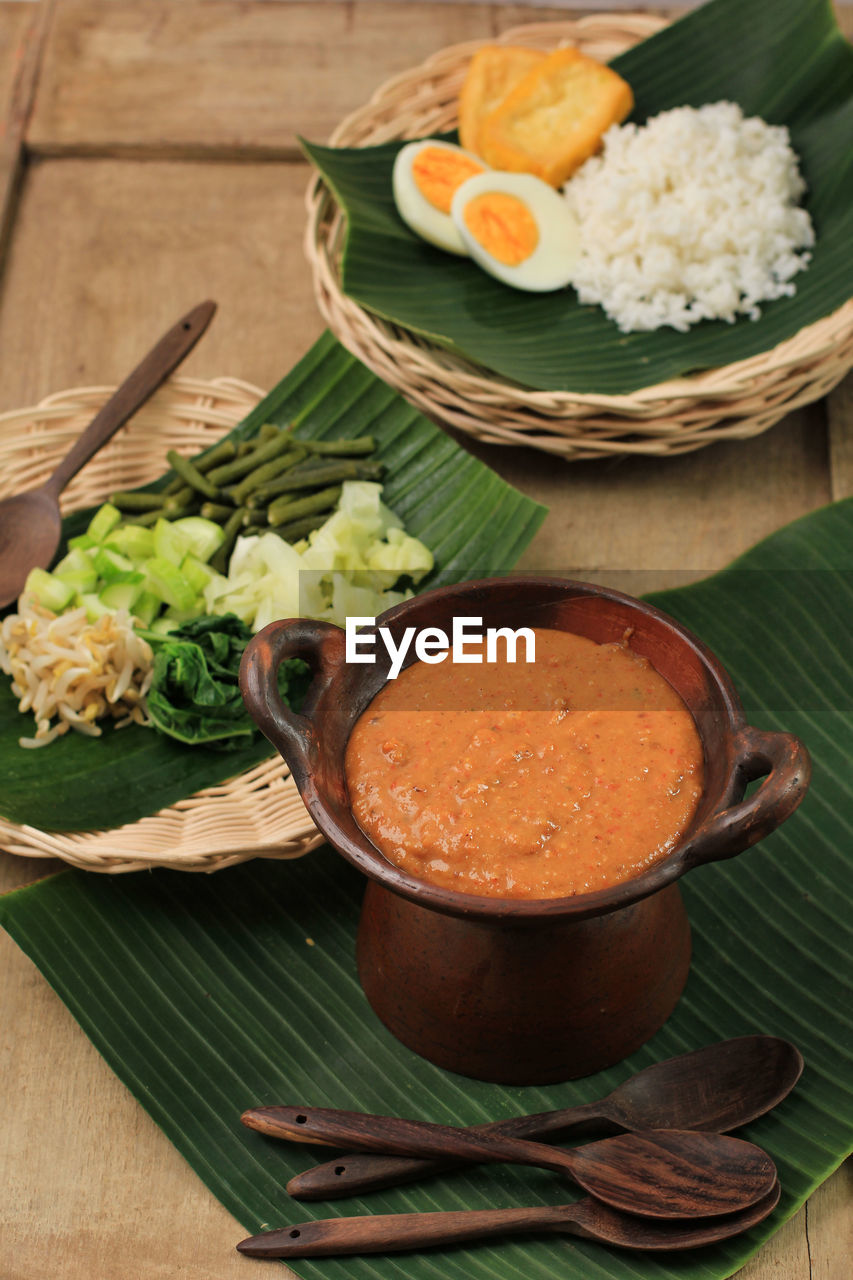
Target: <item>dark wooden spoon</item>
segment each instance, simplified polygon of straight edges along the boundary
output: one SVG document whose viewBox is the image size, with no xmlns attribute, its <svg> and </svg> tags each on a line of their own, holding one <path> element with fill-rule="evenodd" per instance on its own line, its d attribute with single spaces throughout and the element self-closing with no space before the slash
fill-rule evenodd
<svg viewBox="0 0 853 1280">
<path fill-rule="evenodd" d="M 101 409 L 48 480 L 39 487 L 0 501 L 0 609 L 19 597 L 31 569 L 48 567 L 58 547 L 61 535 L 60 494 L 71 479 L 153 393 L 193 348 L 206 329 L 216 310 L 215 302 L 206 301 L 193 309 L 165 334 Z"/>
<path fill-rule="evenodd" d="M 346 1217 L 308 1222 L 265 1232 L 245 1240 L 236 1246 L 241 1253 L 257 1258 L 286 1258 L 393 1252 L 439 1245 L 455 1245 L 499 1237 L 535 1233 L 565 1233 L 628 1249 L 665 1251 L 689 1249 L 727 1239 L 761 1222 L 777 1206 L 781 1192 L 778 1182 L 765 1196 L 748 1209 L 725 1216 L 687 1222 L 643 1219 L 624 1214 L 590 1198 L 566 1205 L 477 1211 L 461 1211 Z"/>
<path fill-rule="evenodd" d="M 272 1136 L 300 1133 L 364 1150 L 432 1157 L 457 1157 L 487 1162 L 509 1162 L 540 1167 L 566 1175 L 604 1202 L 630 1213 L 664 1218 L 710 1216 L 740 1211 L 769 1193 L 777 1177 L 774 1164 L 762 1149 L 734 1137 L 672 1129 L 622 1134 L 570 1150 L 556 1149 L 538 1143 L 410 1120 L 317 1108 L 280 1107 L 248 1111 L 242 1122 Z"/>
<path fill-rule="evenodd" d="M 772 1109 L 793 1089 L 803 1070 L 803 1057 L 790 1041 L 770 1036 L 754 1035 L 722 1041 L 649 1067 L 634 1075 L 601 1100 L 540 1114 L 522 1116 L 470 1128 L 474 1132 L 539 1140 L 595 1130 L 606 1133 L 661 1128 L 722 1132 L 744 1125 Z M 295 1198 L 324 1199 L 382 1189 L 459 1167 L 459 1161 L 417 1159 L 409 1157 L 349 1153 L 296 1175 L 287 1186 Z"/>
</svg>

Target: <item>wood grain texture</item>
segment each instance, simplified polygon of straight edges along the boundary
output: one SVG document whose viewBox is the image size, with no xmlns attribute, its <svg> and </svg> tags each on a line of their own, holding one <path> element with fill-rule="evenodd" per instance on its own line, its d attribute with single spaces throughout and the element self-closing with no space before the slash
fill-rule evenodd
<svg viewBox="0 0 853 1280">
<path fill-rule="evenodd" d="M 567 1233 L 630 1249 L 669 1251 L 678 1248 L 692 1248 L 734 1235 L 766 1217 L 779 1201 L 780 1188 L 777 1182 L 769 1194 L 750 1209 L 720 1218 L 679 1222 L 639 1218 L 615 1211 L 590 1197 L 567 1205 L 466 1211 L 338 1217 L 271 1230 L 237 1244 L 238 1250 L 248 1256 L 274 1258 L 370 1253 L 424 1248 L 435 1245 L 449 1245 L 519 1234 Z"/>
<path fill-rule="evenodd" d="M 221 0 L 61 1 L 53 20 L 46 58 L 39 69 L 37 41 L 24 39 L 50 12 L 42 5 L 0 3 L 0 198 L 16 219 L 0 295 L 0 409 L 22 406 L 64 386 L 117 382 L 139 354 L 139 343 L 203 296 L 216 297 L 220 314 L 185 370 L 207 378 L 229 373 L 268 387 L 306 350 L 321 328 L 301 247 L 306 169 L 298 165 L 250 164 L 247 158 L 295 157 L 294 133 L 323 139 L 345 113 L 361 105 L 382 80 L 447 44 L 572 11 L 566 6 L 379 3 L 225 3 Z M 246 1276 L 250 1265 L 233 1251 L 242 1229 L 191 1173 L 177 1152 L 107 1067 L 41 975 L 5 935 L 0 938 L 0 1179 L 5 1191 L 0 1214 L 3 1280 L 127 1280 L 159 1280 L 179 1274 L 187 1280 Z M 791 518 L 853 490 L 853 394 L 849 380 L 828 399 L 829 449 L 822 406 L 801 411 L 753 442 L 712 447 L 682 459 L 559 466 L 534 452 L 470 447 L 553 511 L 524 560 L 533 569 L 580 567 L 635 592 L 703 575 Z M 853 1249 L 853 1171 L 848 1165 L 831 1178 L 740 1274 L 741 1280 L 848 1280 Z M 134 164 L 81 160 L 79 156 L 109 153 L 240 159 L 240 164 Z M 48 873 L 57 865 L 0 855 L 0 892 Z M 36 157 L 16 203 L 20 148 L 12 133 L 27 120 L 31 90 L 41 70 L 27 142 Z M 836 5 L 843 30 L 853 36 L 853 5 Z M 60 162 L 37 160 L 50 151 L 70 157 Z"/>
<path fill-rule="evenodd" d="M 42 48 L 50 18 L 53 0 L 46 0 L 42 5 L 0 4 L 0 265 L 14 218 L 16 198 L 24 165 L 23 140 L 31 109 Z"/>
<path fill-rule="evenodd" d="M 826 398 L 826 407 L 828 426 L 829 464 L 832 483 L 831 489 L 833 501 L 853 496 L 853 374 L 849 374 Z"/>
<path fill-rule="evenodd" d="M 272 1137 L 311 1143 L 318 1141 L 353 1150 L 440 1159 L 511 1163 L 551 1170 L 577 1183 L 599 1199 L 625 1213 L 668 1218 L 694 1218 L 740 1211 L 770 1193 L 777 1179 L 773 1161 L 757 1146 L 727 1135 L 671 1130 L 642 1133 L 624 1133 L 569 1148 L 529 1141 L 486 1127 L 458 1128 L 393 1117 L 315 1107 L 269 1106 L 251 1109 L 241 1116 L 244 1125 Z"/>
<path fill-rule="evenodd" d="M 0 388 L 1 409 L 32 404 L 49 392 L 82 384 L 116 384 L 139 357 L 141 334 L 156 334 L 196 302 L 211 296 L 220 308 L 206 336 L 181 369 L 186 374 L 209 378 L 234 373 L 263 388 L 273 385 L 323 331 L 301 247 L 303 196 L 309 174 L 304 166 L 196 165 L 69 160 L 33 163 L 24 183 L 16 232 L 8 257 L 0 318 L 0 347 L 5 375 Z"/>
<path fill-rule="evenodd" d="M 785 1040 L 764 1036 L 751 1036 L 710 1045 L 646 1068 L 628 1079 L 606 1097 L 569 1108 L 475 1126 L 475 1131 L 537 1140 L 576 1141 L 593 1133 L 599 1137 L 614 1130 L 670 1128 L 728 1132 L 772 1108 L 794 1087 L 804 1065 L 799 1051 Z M 340 1151 L 331 1160 L 310 1167 L 288 1180 L 288 1192 L 299 1199 L 326 1199 L 352 1195 L 419 1180 L 446 1170 L 453 1162 Z"/>
<path fill-rule="evenodd" d="M 341 117 L 365 102 L 381 80 L 416 63 L 444 45 L 491 34 L 490 6 L 426 4 L 415 23 L 409 4 L 234 3 L 224 0 L 177 5 L 165 0 L 124 3 L 113 0 L 65 0 L 59 7 L 46 50 L 39 96 L 27 141 L 35 154 L 152 154 L 173 156 L 298 157 L 297 133 L 324 141 Z"/>
<path fill-rule="evenodd" d="M 720 443 L 693 454 L 663 459 L 635 458 L 557 466 L 531 450 L 501 449 L 471 442 L 465 446 L 550 509 L 550 515 L 521 560 L 521 567 L 539 572 L 565 572 L 637 595 L 699 579 L 723 566 L 783 524 L 830 500 L 824 408 L 820 403 L 790 415 L 768 433 L 750 441 Z"/>
</svg>

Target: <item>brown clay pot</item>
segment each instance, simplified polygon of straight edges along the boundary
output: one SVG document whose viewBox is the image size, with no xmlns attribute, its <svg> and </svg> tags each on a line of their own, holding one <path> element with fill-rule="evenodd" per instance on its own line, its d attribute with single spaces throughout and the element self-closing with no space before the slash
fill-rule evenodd
<svg viewBox="0 0 853 1280">
<path fill-rule="evenodd" d="M 520 577 L 461 584 L 421 594 L 377 619 L 398 640 L 405 627 L 437 626 L 450 633 L 453 616 L 481 616 L 484 627 L 533 626 L 567 630 L 603 643 L 621 640 L 629 629 L 631 649 L 647 658 L 680 695 L 694 717 L 704 748 L 705 786 L 694 820 L 677 847 L 642 875 L 608 889 L 576 896 L 538 900 L 497 899 L 465 894 L 420 881 L 387 861 L 359 828 L 351 812 L 344 771 L 345 750 L 354 724 L 386 679 L 390 664 L 384 646 L 377 644 L 375 664 L 346 663 L 344 631 L 332 625 L 299 618 L 272 623 L 251 641 L 244 656 L 240 680 L 247 708 L 287 762 L 314 822 L 337 850 L 369 878 L 358 938 L 358 975 L 376 1013 L 403 1043 L 439 1065 L 479 1079 L 518 1084 L 550 1083 L 592 1073 L 621 1060 L 651 1036 L 671 1013 L 688 978 L 691 933 L 676 880 L 693 867 L 736 855 L 771 832 L 794 811 L 806 792 L 810 774 L 809 754 L 793 735 L 763 732 L 748 725 L 733 686 L 719 662 L 696 637 L 657 609 L 615 591 L 570 580 Z M 294 656 L 305 658 L 316 673 L 300 716 L 289 710 L 278 695 L 276 673 L 281 660 Z M 759 777 L 763 783 L 744 799 L 746 785 Z"/>
</svg>

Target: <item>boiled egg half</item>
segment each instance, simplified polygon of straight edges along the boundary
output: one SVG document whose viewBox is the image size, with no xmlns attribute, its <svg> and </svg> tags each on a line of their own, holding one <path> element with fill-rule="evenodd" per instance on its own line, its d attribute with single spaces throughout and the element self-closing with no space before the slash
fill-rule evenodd
<svg viewBox="0 0 853 1280">
<path fill-rule="evenodd" d="M 471 257 L 485 270 L 503 282 L 519 289 L 538 292 L 558 290 L 571 282 L 579 251 L 579 235 L 577 222 L 564 197 L 542 180 L 532 175 L 489 170 L 471 177 L 456 190 L 451 203 L 452 220 Z"/>
<path fill-rule="evenodd" d="M 392 184 L 395 203 L 400 216 L 409 227 L 427 241 L 446 251 L 465 256 L 467 252 L 464 242 L 451 217 L 451 203 L 457 189 L 471 177 L 485 173 L 488 167 L 474 155 L 455 145 L 434 139 L 426 139 L 407 144 L 398 152 L 393 169 Z"/>
</svg>

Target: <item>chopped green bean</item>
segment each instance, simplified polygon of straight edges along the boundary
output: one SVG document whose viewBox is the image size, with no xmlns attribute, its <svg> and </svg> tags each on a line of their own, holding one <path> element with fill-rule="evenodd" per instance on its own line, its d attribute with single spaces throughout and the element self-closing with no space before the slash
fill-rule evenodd
<svg viewBox="0 0 853 1280">
<path fill-rule="evenodd" d="M 340 485 L 319 490 L 315 493 L 300 499 L 291 499 L 286 496 L 281 497 L 270 504 L 267 514 L 270 526 L 278 526 L 317 512 L 329 512 L 339 500 L 342 490 Z"/>
<path fill-rule="evenodd" d="M 177 509 L 190 505 L 197 495 L 195 491 L 192 487 L 187 485 L 168 496 L 164 505 L 163 515 L 170 519 L 176 518 L 172 513 Z"/>
<path fill-rule="evenodd" d="M 178 475 L 182 477 L 185 483 L 212 500 L 218 497 L 219 491 L 216 485 L 198 470 L 191 461 L 179 454 L 174 450 L 169 450 L 166 455 L 168 460 Z"/>
<path fill-rule="evenodd" d="M 257 467 L 246 475 L 241 482 L 230 490 L 230 495 L 237 505 L 242 505 L 253 491 L 262 484 L 275 478 L 290 469 L 306 457 L 305 449 L 295 448 Z"/>
<path fill-rule="evenodd" d="M 348 480 L 380 480 L 384 473 L 383 464 L 353 460 L 329 460 L 309 467 L 307 463 L 299 465 L 285 475 L 262 486 L 253 493 L 254 502 L 266 502 L 285 493 L 294 493 Z"/>
<path fill-rule="evenodd" d="M 173 520 L 196 514 L 198 510 L 197 504 L 192 504 L 171 508 L 167 511 L 163 510 L 154 510 L 126 515 L 125 523 L 139 525 L 147 527 L 153 526 L 161 519 Z"/>
<path fill-rule="evenodd" d="M 323 525 L 328 518 L 328 514 L 324 513 L 311 516 L 307 516 L 287 524 L 269 529 L 274 533 L 289 543 L 298 541 L 309 533 Z"/>
<path fill-rule="evenodd" d="M 163 492 L 155 493 L 118 491 L 111 494 L 109 499 L 110 503 L 121 511 L 126 512 L 161 511 L 166 501 L 166 496 Z"/>
<path fill-rule="evenodd" d="M 306 440 L 301 442 L 308 452 L 316 455 L 346 457 L 369 455 L 375 451 L 376 443 L 373 437 L 366 436 L 350 439 L 328 440 Z"/>
<path fill-rule="evenodd" d="M 190 459 L 196 470 L 204 474 L 213 467 L 221 464 L 235 457 L 236 453 L 236 447 L 231 439 L 226 439 L 220 441 L 206 453 L 198 455 Z M 165 486 L 164 493 L 173 494 L 181 490 L 185 484 L 184 478 L 177 473 Z"/>
<path fill-rule="evenodd" d="M 206 519 L 214 521 L 218 523 L 223 523 L 229 519 L 234 510 L 233 506 L 222 503 L 208 502 L 201 505 L 199 514 Z"/>
<path fill-rule="evenodd" d="M 210 481 L 217 486 L 223 486 L 241 479 L 260 464 L 271 460 L 287 450 L 293 443 L 289 428 L 277 432 L 276 436 L 259 445 L 252 453 L 213 469 L 209 474 Z"/>
<path fill-rule="evenodd" d="M 209 562 L 212 568 L 222 574 L 226 573 L 229 560 L 238 536 L 244 531 L 243 520 L 246 510 L 242 507 L 235 510 L 224 526 L 224 539 L 211 558 Z"/>
<path fill-rule="evenodd" d="M 212 468 L 234 458 L 238 451 L 232 439 L 224 439 L 207 452 L 191 459 L 197 470 L 203 474 L 207 474 Z"/>
</svg>

